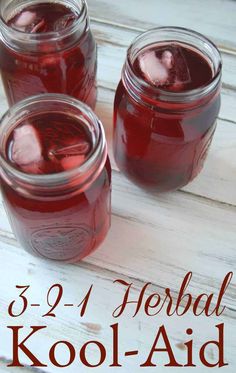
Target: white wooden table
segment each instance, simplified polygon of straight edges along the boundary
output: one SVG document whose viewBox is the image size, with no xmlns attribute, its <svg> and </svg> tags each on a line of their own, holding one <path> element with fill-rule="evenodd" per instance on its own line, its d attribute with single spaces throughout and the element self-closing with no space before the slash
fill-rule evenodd
<svg viewBox="0 0 236 373">
<path fill-rule="evenodd" d="M 164 295 L 164 289 L 170 287 L 176 299 L 179 287 L 186 273 L 192 271 L 193 277 L 188 289 L 195 296 L 203 292 L 217 294 L 224 277 L 228 272 L 236 270 L 236 58 L 236 1 L 228 0 L 164 0 L 111 0 L 88 0 L 92 26 L 99 46 L 99 99 L 97 111 L 105 126 L 112 160 L 112 121 L 113 99 L 128 45 L 139 32 L 155 26 L 172 25 L 192 28 L 211 38 L 221 50 L 224 64 L 223 74 L 222 105 L 216 133 L 206 165 L 200 176 L 183 190 L 170 194 L 159 196 L 150 195 L 131 184 L 117 169 L 113 161 L 113 181 L 112 228 L 106 241 L 96 253 L 78 265 L 62 265 L 31 257 L 20 248 L 11 231 L 2 203 L 0 203 L 0 372 L 13 372 L 15 368 L 6 367 L 12 356 L 12 337 L 8 325 L 24 325 L 22 336 L 29 334 L 29 326 L 44 325 L 48 327 L 29 341 L 28 346 L 38 357 L 47 362 L 48 350 L 58 340 L 69 340 L 79 352 L 83 344 L 91 340 L 98 340 L 107 347 L 107 360 L 98 372 L 138 372 L 147 371 L 170 372 L 163 364 L 168 362 L 164 353 L 154 360 L 161 365 L 157 368 L 138 368 L 146 360 L 159 326 L 165 324 L 177 361 L 186 364 L 186 350 L 183 343 L 187 342 L 186 329 L 190 327 L 194 330 L 194 346 L 195 372 L 204 373 L 210 370 L 199 363 L 198 352 L 202 344 L 217 337 L 215 325 L 225 323 L 225 361 L 230 364 L 222 370 L 231 373 L 236 372 L 236 293 L 235 278 L 231 283 L 224 297 L 223 303 L 227 308 L 221 317 L 194 317 L 191 312 L 183 317 L 167 317 L 165 313 L 149 319 L 142 310 L 136 318 L 132 318 L 132 306 L 120 320 L 119 352 L 122 368 L 108 368 L 112 361 L 112 332 L 110 325 L 118 322 L 112 316 L 113 309 L 121 303 L 125 288 L 112 282 L 118 278 L 134 284 L 131 294 L 133 301 L 137 298 L 143 286 L 148 282 L 152 283 L 150 290 Z M 29 308 L 21 318 L 12 319 L 7 314 L 8 304 L 19 295 L 15 285 L 30 285 L 28 292 L 29 303 L 41 303 L 41 308 Z M 56 310 L 56 318 L 41 318 L 47 309 L 46 295 L 50 286 L 59 283 L 64 287 L 63 300 Z M 94 287 L 91 300 L 85 316 L 81 319 L 78 308 L 63 307 L 63 303 L 80 302 L 93 283 Z M 63 371 L 69 372 L 90 372 L 78 361 Z M 213 363 L 216 359 L 214 347 L 210 347 L 206 357 Z M 1 88 L 0 111 L 5 112 L 7 105 Z M 124 357 L 125 351 L 139 349 L 139 356 Z M 41 368 L 40 372 L 58 372 L 50 363 L 48 367 Z M 88 353 L 92 361 L 96 361 L 96 354 L 92 348 Z M 22 372 L 33 372 L 32 367 L 21 368 Z M 31 365 L 22 354 L 22 362 Z M 173 373 L 181 371 L 177 368 L 171 368 Z M 19 302 L 16 310 L 20 309 Z"/>
</svg>

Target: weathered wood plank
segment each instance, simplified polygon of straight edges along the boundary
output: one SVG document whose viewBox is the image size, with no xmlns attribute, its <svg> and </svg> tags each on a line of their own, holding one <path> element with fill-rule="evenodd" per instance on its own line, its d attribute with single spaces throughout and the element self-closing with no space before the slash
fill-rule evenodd
<svg viewBox="0 0 236 373">
<path fill-rule="evenodd" d="M 107 0 L 97 0 L 99 1 L 88 0 L 89 10 L 91 17 L 108 22 L 135 28 L 133 29 L 148 29 L 159 26 L 169 26 L 171 25 L 190 28 L 206 35 L 219 45 L 225 48 L 236 50 L 235 32 L 236 16 L 236 5 L 235 1 L 227 0 L 208 0 L 206 6 L 206 1 L 202 0 L 196 1 L 192 0 L 188 1 L 170 0 L 172 1 L 150 0 L 144 3 L 142 0 L 130 0 L 127 6 L 127 0 L 121 0 L 114 2 Z"/>
<path fill-rule="evenodd" d="M 17 368 L 6 366 L 9 364 L 11 364 L 11 362 L 8 358 L 2 357 L 0 355 L 0 363 L 3 364 L 4 364 L 4 366 L 0 366 L 0 373 L 15 373 L 20 369 L 20 372 L 23 373 L 46 373 L 46 371 L 41 368 L 42 369 L 37 368 L 33 368 L 29 366 L 21 367 L 21 368 Z M 50 373 L 48 370 L 47 373 L 49 372 Z"/>
</svg>

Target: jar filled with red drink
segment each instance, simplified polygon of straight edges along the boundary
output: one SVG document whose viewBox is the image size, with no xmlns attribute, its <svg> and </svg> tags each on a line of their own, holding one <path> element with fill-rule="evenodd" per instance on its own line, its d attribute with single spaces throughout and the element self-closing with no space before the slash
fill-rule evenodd
<svg viewBox="0 0 236 373">
<path fill-rule="evenodd" d="M 1 120 L 0 131 L 0 165 L 1 189 L 4 203 L 13 231 L 21 244 L 28 252 L 50 259 L 69 262 L 75 262 L 87 256 L 100 245 L 109 230 L 111 210 L 110 204 L 111 186 L 111 168 L 107 153 L 107 147 L 102 124 L 88 106 L 73 98 L 63 95 L 44 94 L 27 99 L 17 104 L 10 109 Z"/>
<path fill-rule="evenodd" d="M 222 68 L 220 53 L 214 44 L 199 33 L 181 28 L 164 27 L 151 30 L 139 36 L 129 48 L 120 83 L 117 89 L 114 106 L 114 153 L 117 164 L 121 171 L 130 179 L 137 184 L 145 188 L 160 192 L 175 190 L 184 186 L 196 177 L 203 167 L 216 127 L 216 121 L 220 107 L 221 72 Z"/>
<path fill-rule="evenodd" d="M 86 0 L 40 0 L 1 0 L 0 7 L 0 70 L 5 91 L 10 105 L 30 96 L 45 93 L 63 93 L 74 97 L 95 108 L 97 92 L 96 82 L 97 62 L 97 53 L 95 41 L 90 29 Z"/>
</svg>

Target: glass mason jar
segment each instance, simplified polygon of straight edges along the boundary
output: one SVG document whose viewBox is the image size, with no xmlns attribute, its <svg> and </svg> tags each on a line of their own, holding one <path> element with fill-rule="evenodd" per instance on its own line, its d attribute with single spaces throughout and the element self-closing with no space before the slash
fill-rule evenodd
<svg viewBox="0 0 236 373">
<path fill-rule="evenodd" d="M 216 126 L 216 121 L 220 107 L 221 69 L 222 71 L 221 57 L 219 52 L 213 43 L 200 34 L 193 31 L 181 28 L 164 27 L 151 30 L 140 35 L 133 43 L 128 50 L 127 57 L 122 74 L 122 78 L 117 89 L 114 105 L 114 153 L 117 164 L 121 171 L 132 181 L 142 187 L 159 192 L 164 192 L 178 189 L 187 184 L 196 177 L 202 168 L 208 152 Z M 135 62 L 142 51 L 146 49 L 159 44 L 163 48 L 168 47 L 173 43 L 188 48 L 206 61 L 212 71 L 210 81 L 205 85 L 197 88 L 179 92 L 175 90 L 170 91 L 151 84 L 138 74 L 135 68 Z M 197 73 L 199 65 L 197 61 L 195 70 Z M 170 54 L 166 52 L 165 59 Z M 164 63 L 170 63 L 169 59 Z"/>
<path fill-rule="evenodd" d="M 30 96 L 45 93 L 58 93 L 67 94 L 74 97 L 87 104 L 93 109 L 95 108 L 97 93 L 96 81 L 97 63 L 97 53 L 96 44 L 90 29 L 86 0 L 69 0 L 65 1 L 61 0 L 48 0 L 44 1 L 40 0 L 1 0 L 0 7 L 0 69 L 3 83 L 9 104 L 10 105 Z M 70 21 L 70 14 L 61 19 L 64 26 L 57 31 L 43 32 L 28 32 L 16 29 L 9 25 L 9 20 L 15 15 L 26 9 L 26 16 L 31 13 L 27 9 L 37 9 L 37 6 L 44 4 L 52 4 L 48 11 L 53 13 L 53 8 L 58 4 L 66 9 L 71 9 L 72 13 L 77 15 L 76 20 Z M 26 22 L 23 18 L 22 22 Z M 39 23 L 36 27 L 40 27 Z"/>
<path fill-rule="evenodd" d="M 110 227 L 111 206 L 110 202 L 111 190 L 111 169 L 107 151 L 105 136 L 102 124 L 88 106 L 83 104 L 75 99 L 64 95 L 45 94 L 26 99 L 13 106 L 2 118 L 0 128 L 0 166 L 1 188 L 4 204 L 14 233 L 22 246 L 30 253 L 49 259 L 68 262 L 76 262 L 88 255 L 99 246 L 104 239 Z M 9 145 L 9 139 L 21 123 L 40 122 L 40 118 L 44 115 L 42 123 L 49 124 L 45 118 L 48 114 L 53 115 L 59 114 L 59 118 L 75 119 L 77 124 L 73 124 L 73 131 L 79 129 L 82 123 L 89 136 L 91 144 L 91 149 L 87 158 L 80 166 L 75 166 L 62 172 L 50 174 L 36 174 L 25 172 L 15 167 L 10 160 L 9 151 L 13 145 Z M 57 137 L 57 132 L 43 127 L 41 134 L 48 133 L 51 137 L 41 141 L 47 144 L 57 144 L 65 140 Z M 27 152 L 22 153 L 24 158 L 31 151 L 27 145 Z M 37 145 L 32 145 L 33 152 L 38 153 Z M 22 137 L 22 146 L 26 146 Z M 65 128 L 69 129 L 66 121 Z M 18 153 L 24 148 L 17 149 Z M 30 141 L 34 141 L 31 134 Z M 22 159 L 23 164 L 28 163 Z M 59 132 L 60 124 L 57 124 Z"/>
</svg>

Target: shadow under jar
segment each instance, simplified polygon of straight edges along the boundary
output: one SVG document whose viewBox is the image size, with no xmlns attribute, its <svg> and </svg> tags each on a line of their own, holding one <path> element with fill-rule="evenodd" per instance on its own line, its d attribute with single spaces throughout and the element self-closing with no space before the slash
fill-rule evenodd
<svg viewBox="0 0 236 373">
<path fill-rule="evenodd" d="M 4 204 L 14 233 L 21 244 L 28 252 L 49 259 L 68 262 L 76 262 L 88 255 L 102 243 L 110 227 L 111 208 L 110 204 L 111 190 L 111 170 L 103 128 L 101 123 L 89 107 L 74 99 L 64 95 L 57 95 L 47 94 L 31 97 L 17 104 L 10 109 L 1 120 L 0 131 L 0 166 L 1 188 Z"/>
<path fill-rule="evenodd" d="M 87 7 L 85 0 L 40 0 L 1 0 L 0 7 L 0 69 L 3 83 L 9 104 L 10 105 L 30 96 L 43 93 L 61 93 L 70 95 L 89 105 L 91 108 L 95 108 L 97 93 L 96 79 L 97 67 L 97 51 L 95 41 L 90 29 Z"/>
<path fill-rule="evenodd" d="M 116 162 L 121 171 L 132 181 L 142 187 L 158 192 L 165 192 L 175 190 L 184 186 L 194 179 L 202 169 L 205 160 L 216 128 L 216 121 L 220 107 L 221 72 L 222 68 L 220 53 L 214 44 L 202 35 L 193 31 L 181 28 L 164 27 L 151 30 L 139 36 L 129 48 L 122 74 L 122 78 L 117 89 L 114 105 L 114 154 Z"/>
</svg>

